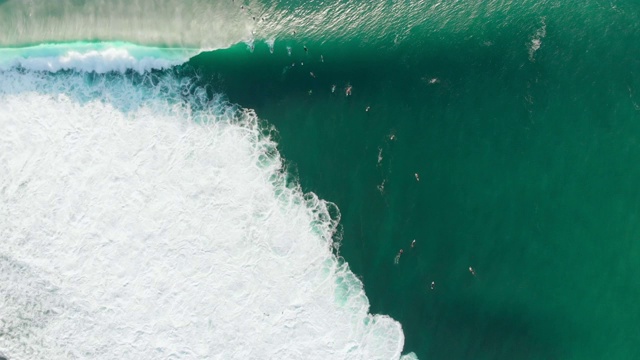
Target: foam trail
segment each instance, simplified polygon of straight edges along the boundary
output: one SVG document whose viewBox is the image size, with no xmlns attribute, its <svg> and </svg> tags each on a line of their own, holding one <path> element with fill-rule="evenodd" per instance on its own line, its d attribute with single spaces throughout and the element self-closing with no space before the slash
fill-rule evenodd
<svg viewBox="0 0 640 360">
<path fill-rule="evenodd" d="M 91 75 L 75 73 L 55 74 L 15 70 L 0 72 L 0 217 L 0 351 L 14 359 L 211 359 L 399 359 L 404 340 L 400 324 L 387 316 L 371 315 L 361 282 L 332 254 L 332 237 L 339 219 L 333 206 L 285 181 L 282 161 L 273 142 L 258 125 L 255 114 L 231 106 L 191 86 L 191 81 L 167 75 Z"/>
<path fill-rule="evenodd" d="M 540 48 L 542 44 L 542 40 L 546 35 L 546 25 L 544 16 L 541 20 L 541 25 L 539 29 L 537 29 L 535 34 L 531 38 L 529 45 L 529 60 L 534 63 L 535 60 L 535 54 Z"/>
</svg>

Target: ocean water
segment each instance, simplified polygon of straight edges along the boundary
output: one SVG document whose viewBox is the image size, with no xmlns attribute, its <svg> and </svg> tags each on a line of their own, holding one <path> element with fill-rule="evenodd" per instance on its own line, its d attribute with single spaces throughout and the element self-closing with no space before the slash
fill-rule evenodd
<svg viewBox="0 0 640 360">
<path fill-rule="evenodd" d="M 635 359 L 639 357 L 640 231 L 640 136 L 640 5 L 632 1 L 586 1 L 578 5 L 559 1 L 379 1 L 193 1 L 188 4 L 172 1 L 8 1 L 0 1 L 0 352 L 9 359 L 158 359 Z"/>
</svg>

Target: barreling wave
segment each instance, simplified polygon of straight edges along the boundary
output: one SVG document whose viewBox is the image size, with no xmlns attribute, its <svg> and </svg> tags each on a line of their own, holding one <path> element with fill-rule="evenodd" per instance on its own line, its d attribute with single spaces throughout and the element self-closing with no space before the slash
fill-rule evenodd
<svg viewBox="0 0 640 360">
<path fill-rule="evenodd" d="M 348 4 L 337 1 L 294 7 L 285 2 L 246 2 L 174 1 L 57 1 L 0 1 L 0 126 L 6 130 L 1 136 L 0 168 L 4 174 L 0 199 L 0 228 L 4 245 L 0 252 L 0 290 L 6 300 L 0 311 L 0 351 L 13 358 L 184 358 L 399 359 L 405 342 L 401 324 L 387 316 L 371 314 L 362 283 L 332 251 L 333 237 L 339 217 L 335 206 L 301 190 L 298 184 L 289 182 L 275 143 L 253 112 L 227 103 L 209 89 L 196 86 L 194 79 L 180 77 L 173 68 L 202 51 L 226 48 L 239 42 L 298 36 L 321 40 L 324 35 L 351 40 L 365 33 L 370 38 L 392 35 L 394 41 L 424 17 L 424 1 Z"/>
<path fill-rule="evenodd" d="M 425 39 L 431 36 L 442 37 L 451 33 L 487 33 L 487 39 L 479 39 L 488 44 L 500 27 L 513 23 L 520 23 L 519 16 L 534 16 L 539 2 L 529 1 L 518 6 L 519 12 L 511 11 L 508 2 L 492 1 L 471 4 L 457 1 L 445 2 L 438 0 L 360 1 L 328 0 L 317 2 L 279 1 L 266 0 L 224 1 L 195 0 L 187 3 L 176 0 L 147 1 L 143 0 L 83 0 L 62 0 L 54 2 L 43 0 L 25 1 L 0 1 L 0 69 L 15 67 L 48 71 L 69 70 L 92 71 L 100 73 L 130 69 L 140 72 L 165 69 L 185 62 L 200 52 L 224 49 L 242 42 L 250 44 L 265 41 L 272 49 L 276 40 L 319 44 L 326 41 L 337 41 L 348 45 L 366 46 L 377 51 L 407 43 L 422 53 Z M 487 32 L 487 19 L 494 15 L 505 19 Z M 539 17 L 534 17 L 533 26 L 539 24 Z"/>
<path fill-rule="evenodd" d="M 180 63 L 191 50 L 151 48 L 116 42 L 59 44 L 4 49 L 5 68 L 0 70 L 0 143 L 0 219 L 0 299 L 0 351 L 13 359 L 93 358 L 260 359 L 399 359 L 405 342 L 401 324 L 387 316 L 371 314 L 362 283 L 332 251 L 339 214 L 335 206 L 301 190 L 299 184 L 290 182 L 275 143 L 254 112 L 226 102 L 222 96 L 173 70 L 147 72 Z"/>
</svg>

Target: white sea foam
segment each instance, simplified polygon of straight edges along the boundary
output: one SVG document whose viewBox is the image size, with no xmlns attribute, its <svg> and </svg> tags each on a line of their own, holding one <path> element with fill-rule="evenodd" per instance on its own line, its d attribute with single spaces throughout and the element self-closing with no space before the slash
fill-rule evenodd
<svg viewBox="0 0 640 360">
<path fill-rule="evenodd" d="M 282 159 L 252 112 L 240 110 L 195 90 L 188 80 L 179 81 L 170 76 L 90 76 L 77 73 L 53 74 L 20 70 L 0 71 L 0 324 L 0 351 L 15 359 L 398 359 L 405 341 L 400 324 L 387 316 L 372 315 L 361 282 L 332 254 L 332 238 L 338 219 L 332 205 L 285 182 Z"/>
</svg>

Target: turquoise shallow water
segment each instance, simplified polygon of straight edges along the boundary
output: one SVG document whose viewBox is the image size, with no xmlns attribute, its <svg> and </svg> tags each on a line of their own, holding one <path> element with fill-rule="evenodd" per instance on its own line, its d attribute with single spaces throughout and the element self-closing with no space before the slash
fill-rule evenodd
<svg viewBox="0 0 640 360">
<path fill-rule="evenodd" d="M 257 41 L 252 52 L 245 43 L 198 55 L 179 69 L 186 76 L 198 75 L 200 84 L 226 95 L 230 101 L 254 110 L 279 131 L 279 149 L 303 188 L 337 204 L 342 214 L 341 255 L 363 282 L 373 313 L 388 314 L 401 323 L 406 337 L 405 352 L 413 351 L 422 359 L 634 359 L 640 357 L 640 308 L 635 304 L 640 296 L 640 170 L 634 165 L 640 161 L 640 8 L 634 1 L 589 1 L 579 6 L 552 1 L 518 4 L 499 1 L 450 5 L 407 1 L 405 9 L 432 9 L 420 16 L 412 12 L 403 25 L 403 13 L 389 13 L 389 32 L 359 22 L 353 31 L 325 23 L 336 32 L 322 35 L 322 23 L 313 26 L 297 25 L 298 33 L 282 30 L 271 53 L 267 44 Z M 304 21 L 305 10 L 322 12 L 323 4 L 305 5 L 288 2 L 264 7 L 288 13 L 298 9 Z M 405 251 L 396 265 L 393 260 L 400 248 Z M 352 86 L 352 96 L 345 96 L 346 87 Z"/>
</svg>

